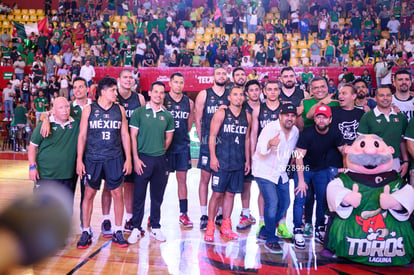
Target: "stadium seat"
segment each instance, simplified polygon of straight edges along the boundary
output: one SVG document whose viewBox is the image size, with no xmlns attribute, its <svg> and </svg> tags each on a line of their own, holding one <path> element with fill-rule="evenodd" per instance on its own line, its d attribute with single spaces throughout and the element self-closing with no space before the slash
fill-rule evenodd
<svg viewBox="0 0 414 275">
<path fill-rule="evenodd" d="M 29 20 L 35 22 L 39 21 L 38 20 L 37 16 L 35 15 L 30 15 Z"/>
<path fill-rule="evenodd" d="M 10 22 L 6 20 L 7 21 L 3 21 L 2 27 L 5 28 L 9 28 L 10 26 Z"/>
<path fill-rule="evenodd" d="M 291 57 L 297 57 L 298 55 L 298 50 L 294 48 L 291 48 Z"/>
<path fill-rule="evenodd" d="M 292 34 L 290 33 L 286 33 L 287 40 L 291 41 L 292 39 Z"/>
<path fill-rule="evenodd" d="M 23 15 L 15 15 L 13 19 L 15 21 L 22 22 L 23 21 L 22 16 Z"/>
<path fill-rule="evenodd" d="M 22 17 L 21 22 L 28 22 L 29 20 L 29 15 L 25 14 L 23 14 Z"/>
<path fill-rule="evenodd" d="M 273 6 L 270 10 L 271 13 L 275 13 L 279 12 L 277 7 L 275 6 Z"/>
<path fill-rule="evenodd" d="M 214 28 L 214 34 L 217 34 L 222 35 L 220 34 L 224 33 L 222 29 L 223 28 L 216 28 L 218 27 Z"/>
<path fill-rule="evenodd" d="M 294 33 L 292 37 L 292 40 L 296 40 L 294 41 L 300 40 L 301 36 L 300 38 L 300 33 Z"/>
<path fill-rule="evenodd" d="M 22 9 L 21 12 L 22 15 L 28 15 L 29 14 L 29 10 L 27 9 Z"/>
<path fill-rule="evenodd" d="M 389 39 L 390 37 L 390 33 L 387 31 L 382 31 L 381 34 L 382 38 Z"/>
<path fill-rule="evenodd" d="M 8 14 L 10 15 L 7 15 L 7 20 L 11 21 L 14 20 L 14 16 L 12 14 Z"/>
<path fill-rule="evenodd" d="M 122 22 L 123 22 L 127 23 L 129 19 L 128 16 L 125 15 L 121 17 Z"/>
<path fill-rule="evenodd" d="M 120 22 L 121 20 L 121 16 L 116 15 L 116 16 L 113 17 L 113 21 Z"/>
<path fill-rule="evenodd" d="M 29 9 L 29 15 L 33 15 L 36 14 L 36 10 L 34 9 Z"/>
<path fill-rule="evenodd" d="M 36 13 L 39 17 L 39 15 L 44 15 L 44 10 L 40 9 L 38 9 L 37 8 Z"/>
<path fill-rule="evenodd" d="M 195 44 L 194 41 L 188 41 L 187 44 L 187 49 L 192 50 L 196 49 L 195 48 Z"/>
<path fill-rule="evenodd" d="M 269 20 L 273 20 L 274 18 L 274 17 L 273 13 L 270 13 L 266 14 L 266 19 Z"/>
<path fill-rule="evenodd" d="M 4 14 L 0 14 L 0 21 L 6 20 L 6 15 Z"/>
<path fill-rule="evenodd" d="M 325 49 L 327 45 L 327 44 L 326 40 L 319 40 L 319 42 L 322 46 L 322 49 Z"/>
<path fill-rule="evenodd" d="M 202 41 L 203 39 L 203 35 L 201 34 L 196 34 L 195 37 L 195 41 Z"/>
<path fill-rule="evenodd" d="M 305 58 L 301 58 L 303 66 L 304 65 L 310 65 L 310 61 L 308 57 L 303 57 Z"/>
<path fill-rule="evenodd" d="M 302 58 L 304 58 L 309 56 L 309 50 L 307 48 L 303 48 L 299 50 L 300 54 L 298 55 Z"/>
<path fill-rule="evenodd" d="M 247 40 L 250 42 L 254 42 L 256 38 L 255 33 L 249 33 L 247 37 Z"/>
<path fill-rule="evenodd" d="M 291 58 L 289 64 L 289 65 L 294 67 L 299 65 L 299 60 L 296 58 Z"/>
<path fill-rule="evenodd" d="M 22 14 L 21 13 L 21 9 L 15 9 L 14 11 L 13 9 L 13 14 L 16 15 Z"/>
<path fill-rule="evenodd" d="M 308 48 L 308 45 L 305 40 L 298 40 L 297 42 L 298 48 Z"/>
<path fill-rule="evenodd" d="M 210 27 L 206 27 L 205 30 L 205 34 L 212 34 L 213 33 L 213 29 Z"/>
<path fill-rule="evenodd" d="M 247 38 L 247 35 L 245 33 L 242 33 L 241 35 L 240 33 L 240 37 L 244 40 L 248 39 Z"/>
<path fill-rule="evenodd" d="M 343 18 L 339 18 L 339 23 L 342 27 L 345 23 L 345 19 Z"/>
</svg>

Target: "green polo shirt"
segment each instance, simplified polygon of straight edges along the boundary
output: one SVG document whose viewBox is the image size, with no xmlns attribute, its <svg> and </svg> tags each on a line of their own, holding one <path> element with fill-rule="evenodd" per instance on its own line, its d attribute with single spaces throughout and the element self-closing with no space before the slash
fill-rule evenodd
<svg viewBox="0 0 414 275">
<path fill-rule="evenodd" d="M 69 179 L 73 177 L 75 172 L 77 140 L 79 132 L 79 122 L 70 117 L 68 122 L 63 125 L 57 124 L 52 116 L 50 119 L 50 127 L 51 133 L 47 138 L 43 138 L 40 131 L 42 123 L 39 123 L 35 129 L 31 137 L 31 144 L 32 144 L 38 147 L 38 151 L 36 159 L 37 168 L 41 179 Z"/>
<path fill-rule="evenodd" d="M 410 120 L 408 124 L 406 129 L 404 138 L 411 141 L 414 141 L 414 120 Z M 411 156 L 411 161 L 410 170 L 414 169 L 414 161 L 412 157 Z"/>
<path fill-rule="evenodd" d="M 319 102 L 319 101 L 312 97 L 313 98 L 308 98 L 303 100 L 303 104 L 304 110 L 302 114 L 302 116 L 304 120 L 304 126 L 305 128 L 309 126 L 314 125 L 314 120 L 312 119 L 308 119 L 306 116 L 306 115 L 312 107 L 313 106 Z M 339 101 L 336 100 L 332 100 L 330 104 L 327 105 L 330 107 L 339 106 Z"/>
<path fill-rule="evenodd" d="M 173 116 L 166 110 L 162 108 L 155 112 L 147 103 L 146 105 L 138 108 L 134 111 L 130 119 L 130 127 L 138 129 L 137 144 L 138 154 L 142 153 L 151 156 L 160 156 L 165 154 L 165 132 L 174 132 L 175 126 Z"/>
<path fill-rule="evenodd" d="M 380 112 L 376 106 L 373 110 L 369 111 L 363 115 L 359 123 L 358 133 L 363 134 L 375 134 L 382 138 L 386 144 L 393 147 L 395 151 L 392 158 L 396 158 L 400 157 L 400 145 L 408 124 L 406 117 L 401 113 L 396 113 L 393 111 L 387 116 Z"/>
<path fill-rule="evenodd" d="M 76 101 L 72 101 L 70 104 L 70 116 L 74 119 L 79 121 L 81 120 L 82 110 L 83 112 L 83 107 L 79 105 L 78 105 Z M 93 102 L 92 101 L 89 97 L 85 106 L 89 105 Z"/>
</svg>

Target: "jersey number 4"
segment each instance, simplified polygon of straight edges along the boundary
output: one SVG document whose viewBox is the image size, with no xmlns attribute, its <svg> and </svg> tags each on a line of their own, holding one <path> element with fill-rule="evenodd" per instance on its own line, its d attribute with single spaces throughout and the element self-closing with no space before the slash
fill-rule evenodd
<svg viewBox="0 0 414 275">
<path fill-rule="evenodd" d="M 239 144 L 239 138 L 240 137 L 236 136 L 235 140 L 234 140 L 236 144 Z"/>
</svg>

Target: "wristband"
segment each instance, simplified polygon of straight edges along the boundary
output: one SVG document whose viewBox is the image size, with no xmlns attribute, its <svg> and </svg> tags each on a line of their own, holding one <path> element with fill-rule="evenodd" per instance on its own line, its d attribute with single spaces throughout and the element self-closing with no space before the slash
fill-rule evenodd
<svg viewBox="0 0 414 275">
<path fill-rule="evenodd" d="M 409 163 L 409 161 L 408 160 L 405 160 L 401 161 L 401 163 Z"/>
<path fill-rule="evenodd" d="M 33 170 L 37 169 L 37 168 L 36 164 L 32 164 L 30 165 L 29 166 L 29 170 Z"/>
</svg>

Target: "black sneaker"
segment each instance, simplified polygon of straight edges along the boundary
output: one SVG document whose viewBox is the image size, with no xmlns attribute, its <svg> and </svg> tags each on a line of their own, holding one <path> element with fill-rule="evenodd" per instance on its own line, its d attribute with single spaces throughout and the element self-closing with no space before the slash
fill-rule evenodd
<svg viewBox="0 0 414 275">
<path fill-rule="evenodd" d="M 315 231 L 315 241 L 318 242 L 322 244 L 324 243 L 324 237 L 325 235 L 324 226 L 319 226 Z"/>
<path fill-rule="evenodd" d="M 282 248 L 281 247 L 278 242 L 272 243 L 270 243 L 266 242 L 264 246 L 266 249 L 272 253 L 277 254 L 282 254 L 283 252 Z"/>
<path fill-rule="evenodd" d="M 265 235 L 259 234 L 256 238 L 259 243 L 265 243 L 267 241 L 267 237 Z"/>
<path fill-rule="evenodd" d="M 111 228 L 111 224 L 110 220 L 107 220 L 107 219 L 103 221 L 101 225 L 101 231 L 104 238 L 111 238 L 113 233 Z"/>
<path fill-rule="evenodd" d="M 215 219 L 215 223 L 217 226 L 221 226 L 223 219 L 223 215 L 221 214 L 219 215 L 217 215 Z"/>
<path fill-rule="evenodd" d="M 200 230 L 205 230 L 207 229 L 208 217 L 209 216 L 203 215 L 202 215 L 200 219 Z"/>
<path fill-rule="evenodd" d="M 305 249 L 305 240 L 303 234 L 303 229 L 301 228 L 295 228 L 294 231 L 294 235 L 293 240 L 295 248 L 300 249 Z"/>
<path fill-rule="evenodd" d="M 127 241 L 124 239 L 123 232 L 120 230 L 118 231 L 112 235 L 112 242 L 116 244 L 119 247 L 127 247 L 128 245 Z"/>
<path fill-rule="evenodd" d="M 129 232 L 131 232 L 132 231 L 134 227 L 132 223 L 132 218 L 130 219 L 129 220 L 125 222 L 124 231 Z"/>
<path fill-rule="evenodd" d="M 79 249 L 84 249 L 88 248 L 92 241 L 92 237 L 90 233 L 86 231 L 83 231 L 79 241 L 78 240 L 77 247 Z"/>
</svg>

